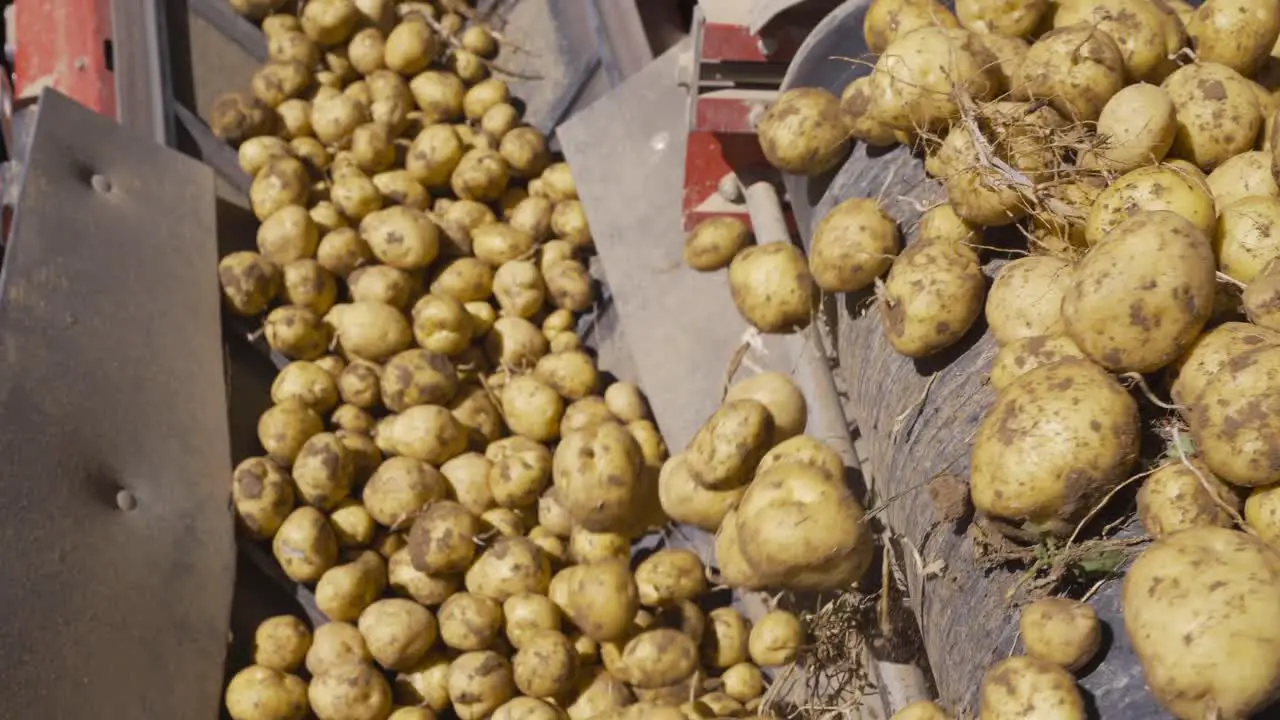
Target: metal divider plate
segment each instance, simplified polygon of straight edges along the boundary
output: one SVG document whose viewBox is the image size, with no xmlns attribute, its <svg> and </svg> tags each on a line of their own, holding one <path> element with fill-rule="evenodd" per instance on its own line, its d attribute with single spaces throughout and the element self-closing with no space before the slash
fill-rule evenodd
<svg viewBox="0 0 1280 720">
<path fill-rule="evenodd" d="M 235 546 L 228 494 L 230 459 L 219 310 L 213 174 L 207 167 L 134 134 L 51 90 L 42 93 L 14 228 L 0 277 L 0 456 L 6 461 L 0 503 L 10 515 L 0 530 L 0 606 L 5 610 L 0 629 L 0 673 L 9 689 L 0 704 L 0 718 L 211 718 L 219 706 L 233 585 Z"/>
</svg>

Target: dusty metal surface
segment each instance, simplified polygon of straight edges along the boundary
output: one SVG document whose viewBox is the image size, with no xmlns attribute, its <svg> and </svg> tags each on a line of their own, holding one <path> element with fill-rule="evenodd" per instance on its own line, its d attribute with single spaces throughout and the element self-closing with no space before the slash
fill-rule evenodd
<svg viewBox="0 0 1280 720">
<path fill-rule="evenodd" d="M 47 90 L 42 97 L 13 234 L 0 278 L 0 448 L 9 480 L 0 484 L 0 501 L 13 515 L 0 532 L 6 551 L 0 557 L 1 646 L 0 673 L 7 681 L 0 716 L 19 719 L 209 717 L 219 704 L 234 572 L 234 544 L 227 483 L 230 453 L 219 324 L 212 172 L 198 163 L 122 130 L 117 124 Z"/>
</svg>

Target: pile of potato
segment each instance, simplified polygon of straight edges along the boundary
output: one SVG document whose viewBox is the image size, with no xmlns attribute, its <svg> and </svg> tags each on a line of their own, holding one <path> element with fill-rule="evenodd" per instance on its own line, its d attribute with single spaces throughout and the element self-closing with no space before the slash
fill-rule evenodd
<svg viewBox="0 0 1280 720">
<path fill-rule="evenodd" d="M 865 15 L 865 46 L 877 56 L 839 96 L 818 88 L 790 89 L 763 117 L 758 130 L 766 157 L 784 172 L 814 176 L 840 164 L 854 141 L 880 146 L 903 143 L 916 152 L 943 195 L 905 239 L 895 220 L 873 199 L 848 198 L 817 223 L 807 258 L 789 244 L 752 246 L 746 228 L 724 219 L 697 229 L 686 238 L 686 259 L 698 271 L 728 267 L 733 297 L 744 318 L 764 332 L 790 332 L 808 325 L 818 293 L 874 293 L 885 337 L 897 353 L 914 358 L 935 356 L 985 328 L 998 344 L 989 379 L 999 394 L 975 436 L 969 475 L 972 502 L 983 518 L 1018 542 L 1070 538 L 1112 492 L 1145 470 L 1137 511 L 1154 542 L 1132 565 L 1124 582 L 1124 625 L 1158 702 L 1179 718 L 1243 718 L 1280 696 L 1280 533 L 1280 5 L 1273 0 L 1207 0 L 1196 8 L 1181 0 L 957 0 L 954 11 L 934 0 L 873 0 Z M 1050 646 L 1094 647 L 1097 621 L 1084 606 L 1028 607 L 1022 633 L 1027 654 L 992 668 L 981 691 L 984 718 L 1083 718 L 1086 714 L 1070 675 L 1081 663 Z M 1139 438 L 1153 422 L 1169 431 L 1168 448 L 1141 448 Z M 1015 247 L 984 239 L 986 228 L 1014 227 L 1026 243 Z M 921 706 L 913 717 L 945 717 L 940 709 Z M 1048 629 L 1049 639 L 1032 636 L 1026 624 Z"/>
<path fill-rule="evenodd" d="M 672 459 L 636 385 L 606 382 L 574 328 L 594 299 L 586 261 L 593 242 L 571 171 L 549 153 L 544 135 L 524 122 L 505 82 L 491 75 L 497 40 L 461 1 L 310 0 L 289 13 L 283 0 L 232 0 L 237 10 L 261 23 L 272 59 L 253 78 L 252 92 L 227 95 L 216 104 L 214 131 L 237 147 L 259 225 L 256 251 L 231 252 L 218 266 L 226 308 L 253 323 L 282 363 L 256 430 L 263 454 L 239 461 L 231 482 L 240 533 L 269 548 L 287 578 L 309 588 L 327 622 L 315 627 L 293 615 L 269 618 L 255 632 L 253 664 L 232 676 L 224 699 L 234 720 L 421 720 L 442 717 L 506 720 L 774 717 L 763 704 L 768 669 L 793 663 L 806 641 L 799 617 L 778 609 L 752 623 L 735 609 L 710 603 L 709 564 L 691 550 L 667 546 L 634 562 L 633 541 L 677 519 L 719 533 L 717 563 L 724 585 L 775 590 L 846 588 L 864 574 L 873 548 L 860 505 L 844 485 L 844 466 L 832 449 L 804 435 L 806 400 L 788 377 L 766 373 L 738 382 L 686 452 Z"/>
</svg>

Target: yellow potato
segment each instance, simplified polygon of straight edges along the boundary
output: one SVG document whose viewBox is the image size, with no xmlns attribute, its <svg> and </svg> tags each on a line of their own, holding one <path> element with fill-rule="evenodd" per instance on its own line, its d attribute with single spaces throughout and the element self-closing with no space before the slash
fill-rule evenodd
<svg viewBox="0 0 1280 720">
<path fill-rule="evenodd" d="M 482 453 L 470 452 L 458 456 L 446 462 L 440 467 L 440 471 L 450 486 L 454 498 L 474 515 L 479 515 L 495 506 L 494 499 L 488 485 L 488 476 L 492 463 Z"/>
<path fill-rule="evenodd" d="M 265 134 L 275 129 L 275 120 L 269 108 L 250 93 L 244 92 L 226 92 L 216 98 L 210 112 L 210 127 L 216 136 L 234 145 Z"/>
<path fill-rule="evenodd" d="M 742 614 L 730 607 L 721 607 L 708 613 L 707 618 L 710 622 L 702 639 L 700 651 L 702 663 L 706 668 L 723 670 L 749 660 L 749 644 L 750 624 Z"/>
<path fill-rule="evenodd" d="M 872 115 L 888 128 L 907 133 L 941 126 L 958 117 L 961 112 L 956 97 L 963 92 L 979 103 L 993 99 L 1002 91 L 996 59 L 976 35 L 965 30 L 927 25 L 896 37 L 880 56 L 871 75 Z"/>
<path fill-rule="evenodd" d="M 1125 577 L 1123 592 L 1124 627 L 1142 666 L 1150 690 L 1164 708 L 1179 718 L 1219 717 L 1249 717 L 1273 700 L 1280 676 L 1280 555 L 1260 540 L 1232 530 L 1206 527 L 1184 530 L 1156 540 L 1134 562 Z M 1228 653 L 1234 661 L 1230 666 L 1204 661 L 1212 653 Z"/>
<path fill-rule="evenodd" d="M 305 667 L 310 674 L 315 676 L 344 665 L 365 665 L 372 662 L 372 658 L 358 629 L 355 625 L 345 622 L 330 622 L 316 627 L 311 646 L 305 656 Z"/>
<path fill-rule="evenodd" d="M 1273 259 L 1263 267 L 1261 272 L 1245 289 L 1239 297 L 1248 320 L 1261 328 L 1272 330 L 1280 329 L 1280 317 L 1277 313 L 1280 308 L 1280 263 Z"/>
<path fill-rule="evenodd" d="M 512 658 L 514 681 L 517 688 L 528 697 L 559 697 L 572 688 L 577 672 L 577 653 L 572 642 L 558 630 L 536 630 L 529 633 L 522 646 Z"/>
<path fill-rule="evenodd" d="M 544 278 L 551 301 L 558 308 L 565 309 L 575 312 L 585 312 L 591 308 L 594 302 L 593 280 L 586 266 L 577 260 L 564 260 L 551 265 L 544 270 Z"/>
<path fill-rule="evenodd" d="M 619 422 L 628 423 L 651 418 L 648 402 L 643 393 L 634 383 L 619 381 L 609 385 L 603 396 L 603 402 L 608 413 L 612 414 Z"/>
<path fill-rule="evenodd" d="M 677 630 L 668 628 L 659 628 L 645 631 L 627 641 L 622 652 L 621 660 L 628 682 L 638 688 L 650 689 L 673 685 L 690 677 L 699 668 L 699 648 L 689 636 Z"/>
<path fill-rule="evenodd" d="M 287 203 L 266 216 L 257 232 L 257 247 L 263 258 L 271 263 L 282 265 L 298 260 L 313 257 L 317 252 L 319 240 L 318 230 L 304 207 Z M 271 172 L 270 165 L 260 176 Z"/>
<path fill-rule="evenodd" d="M 1218 167 L 1208 176 L 1207 181 L 1219 212 L 1237 201 L 1251 197 L 1265 197 L 1280 198 L 1280 187 L 1271 171 L 1271 160 L 1267 153 L 1255 151 L 1249 151 L 1231 158 Z"/>
<path fill-rule="evenodd" d="M 628 686 L 602 668 L 584 669 L 575 682 L 574 692 L 569 694 L 573 699 L 564 710 L 571 720 L 589 720 L 602 716 L 610 712 L 618 712 L 635 702 L 635 697 Z"/>
<path fill-rule="evenodd" d="M 313 677 L 308 688 L 308 696 L 312 710 L 318 720 L 379 720 L 388 716 L 391 706 L 391 688 L 383 674 L 371 666 L 354 664 L 335 667 Z"/>
<path fill-rule="evenodd" d="M 951 716 L 946 713 L 940 706 L 930 700 L 917 700 L 907 704 L 889 720 L 951 720 Z"/>
<path fill-rule="evenodd" d="M 575 525 L 570 533 L 567 551 L 570 561 L 579 564 L 589 564 L 618 559 L 627 560 L 631 554 L 631 537 L 615 532 L 593 532 Z"/>
<path fill-rule="evenodd" d="M 538 360 L 534 373 L 537 378 L 569 401 L 579 400 L 592 394 L 596 389 L 599 379 L 595 364 L 591 357 L 582 351 L 570 351 L 545 355 Z"/>
<path fill-rule="evenodd" d="M 409 88 L 415 102 L 422 114 L 422 122 L 427 125 L 459 121 L 463 116 L 463 99 L 466 89 L 461 79 L 452 73 L 433 70 L 429 70 L 416 74 L 409 82 Z"/>
<path fill-rule="evenodd" d="M 368 246 L 355 229 L 348 227 L 340 227 L 329 231 L 320 240 L 316 252 L 316 258 L 320 265 L 337 276 L 347 278 L 358 268 L 373 261 L 373 255 Z"/>
<path fill-rule="evenodd" d="M 409 548 L 401 547 L 391 553 L 387 565 L 388 585 L 395 595 L 407 597 L 425 606 L 432 607 L 439 606 L 449 598 L 458 593 L 461 583 L 457 576 L 448 574 L 432 575 L 418 570 L 413 566 Z"/>
<path fill-rule="evenodd" d="M 412 315 L 413 334 L 418 345 L 428 351 L 449 356 L 456 356 L 462 353 L 469 347 L 473 336 L 474 324 L 462 303 L 451 297 L 429 293 L 421 297 L 413 306 Z"/>
<path fill-rule="evenodd" d="M 850 198 L 837 205 L 823 217 L 814 231 L 808 254 L 809 267 L 816 284 L 826 292 L 858 292 L 869 287 L 889 269 L 901 248 L 900 236 L 895 221 L 886 214 L 874 199 Z"/>
<path fill-rule="evenodd" d="M 371 551 L 364 551 L 351 562 L 336 565 L 325 572 L 316 584 L 315 595 L 317 607 L 332 621 L 351 622 L 356 621 L 364 610 L 381 596 L 387 585 L 387 568 L 381 556 Z"/>
<path fill-rule="evenodd" d="M 458 198 L 489 202 L 498 200 L 506 190 L 510 176 L 510 169 L 505 159 L 496 151 L 478 148 L 469 151 L 463 155 L 451 177 L 451 187 Z"/>
<path fill-rule="evenodd" d="M 872 113 L 871 80 L 870 75 L 863 75 L 850 82 L 840 96 L 840 110 L 847 131 L 850 137 L 875 147 L 886 147 L 897 143 L 894 131 L 880 122 Z"/>
<path fill-rule="evenodd" d="M 1051 597 L 1037 600 L 1023 608 L 1019 620 L 1019 633 L 1025 650 L 1028 656 L 1052 663 L 1072 672 L 1078 670 L 1092 659 L 1100 647 L 1102 634 L 1096 611 L 1088 604 L 1067 598 Z"/>
<path fill-rule="evenodd" d="M 318 414 L 308 407 L 295 400 L 288 400 L 266 410 L 259 419 L 257 431 L 260 443 L 271 459 L 282 466 L 286 467 L 291 466 L 306 442 L 313 436 L 323 431 L 323 422 Z"/>
<path fill-rule="evenodd" d="M 837 97 L 820 88 L 803 87 L 786 90 L 765 112 L 757 127 L 761 147 L 769 163 L 783 172 L 799 175 L 818 175 L 831 169 L 843 160 L 848 151 L 848 137 Z"/>
<path fill-rule="evenodd" d="M 523 648 L 526 642 L 540 631 L 559 631 L 561 627 L 561 612 L 554 602 L 543 594 L 519 593 L 508 598 L 502 605 L 502 617 L 505 623 L 506 635 L 512 646 L 517 649 Z"/>
<path fill-rule="evenodd" d="M 1212 311 L 1216 286 L 1213 252 L 1202 233 L 1181 216 L 1167 210 L 1134 214 L 1132 218 L 1113 229 L 1077 266 L 1062 303 L 1062 315 L 1068 335 L 1093 361 L 1114 372 L 1153 372 L 1176 360 L 1200 334 Z"/>
<path fill-rule="evenodd" d="M 388 598 L 374 602 L 360 614 L 357 626 L 372 656 L 377 663 L 390 670 L 404 670 L 412 667 L 421 660 L 436 641 L 438 628 L 435 616 L 427 609 L 413 600 L 401 598 Z"/>
<path fill-rule="evenodd" d="M 687 455 L 681 452 L 667 460 L 663 465 L 658 481 L 659 500 L 663 510 L 671 519 L 714 533 L 719 528 L 727 513 L 738 502 L 745 490 L 745 486 L 738 486 L 720 490 L 706 488 L 694 480 L 687 467 Z"/>
<path fill-rule="evenodd" d="M 867 9 L 864 19 L 863 30 L 868 51 L 878 54 L 884 52 L 895 39 L 922 27 L 960 28 L 957 18 L 941 3 L 934 0 L 874 0 Z"/>
<path fill-rule="evenodd" d="M 494 297 L 503 313 L 508 315 L 525 318 L 531 318 L 542 310 L 546 299 L 547 289 L 542 276 L 535 263 L 527 260 L 511 260 L 503 263 L 497 270 L 494 277 L 493 288 Z"/>
<path fill-rule="evenodd" d="M 1106 103 L 1125 86 L 1126 71 L 1124 54 L 1116 39 L 1090 22 L 1057 28 L 1044 34 L 1031 46 L 1023 63 L 1013 78 L 1012 89 L 1015 97 L 1047 100 L 1053 108 L 1067 117 L 1079 121 L 1097 120 Z"/>
<path fill-rule="evenodd" d="M 552 583 L 548 594 L 561 608 L 570 621 L 584 634 L 598 642 L 611 642 L 626 638 L 630 632 L 639 604 L 637 587 L 626 560 L 609 560 L 587 565 L 575 565 L 561 572 L 561 587 L 564 596 L 557 601 L 556 581 Z"/>
<path fill-rule="evenodd" d="M 1028 656 L 1014 656 L 996 663 L 983 676 L 980 694 L 980 720 L 1025 720 L 1032 717 L 1059 720 L 1083 720 L 1087 717 L 1084 702 L 1071 674 L 1057 665 Z"/>
<path fill-rule="evenodd" d="M 545 136 L 535 128 L 526 126 L 513 129 L 504 135 L 499 142 L 498 149 L 500 155 L 507 163 L 513 176 L 520 178 L 534 178 L 549 168 L 551 157 Z M 549 198 L 554 202 L 558 198 Z M 573 194 L 576 198 L 576 189 Z"/>
<path fill-rule="evenodd" d="M 308 713 L 307 684 L 301 678 L 270 667 L 254 664 L 240 671 L 231 678 L 225 693 L 225 702 L 228 713 L 233 720 L 302 720 Z"/>
<path fill-rule="evenodd" d="M 1015 37 L 1024 37 L 1032 35 L 1051 8 L 1050 0 L 1030 0 L 1018 2 L 1003 2 L 999 0 L 956 0 L 956 15 L 961 26 L 976 33 Z"/>
<path fill-rule="evenodd" d="M 552 452 L 545 445 L 525 437 L 516 435 L 492 442 L 486 447 L 485 456 L 490 462 L 487 480 L 490 495 L 499 506 L 507 508 L 526 508 L 537 501 L 549 482 L 552 463 Z"/>
<path fill-rule="evenodd" d="M 220 261 L 218 271 L 222 293 L 228 307 L 237 314 L 244 316 L 253 316 L 263 313 L 280 290 L 281 282 L 281 273 L 275 265 L 257 253 L 242 251 L 229 254 Z"/>
<path fill-rule="evenodd" d="M 482 529 L 478 518 L 460 504 L 452 501 L 438 501 L 428 506 L 425 512 L 418 516 L 410 530 L 408 547 L 413 566 L 420 571 L 433 575 L 464 572 L 471 564 L 477 553 L 476 540 Z"/>
<path fill-rule="evenodd" d="M 1189 415 L 1192 436 L 1204 462 L 1215 475 L 1233 485 L 1254 487 L 1273 484 L 1280 480 L 1280 469 L 1276 463 L 1276 434 L 1271 407 L 1275 396 L 1273 389 L 1280 380 L 1280 348 L 1268 343 L 1263 346 L 1230 358 L 1209 379 Z"/>
<path fill-rule="evenodd" d="M 1176 459 L 1157 470 L 1144 482 L 1137 496 L 1138 514 L 1146 531 L 1154 538 L 1191 527 L 1232 527 L 1234 521 L 1226 508 L 1240 511 L 1240 498 L 1223 483 L 1197 458 L 1184 463 Z"/>
<path fill-rule="evenodd" d="M 737 253 L 729 268 L 729 283 L 734 302 L 744 319 L 764 333 L 793 333 L 809 324 L 817 299 L 815 284 L 803 254 L 788 242 L 773 242 L 749 247 Z"/>
<path fill-rule="evenodd" d="M 1262 125 L 1261 109 L 1256 95 L 1246 79 L 1231 68 L 1211 62 L 1198 62 L 1175 71 L 1163 82 L 1163 87 L 1175 106 L 1178 129 L 1172 148 L 1172 154 L 1190 161 L 1207 172 L 1234 156 L 1252 149 Z"/>
<path fill-rule="evenodd" d="M 316 582 L 337 561 L 338 551 L 337 538 L 326 516 L 314 508 L 303 506 L 296 509 L 287 517 L 274 536 L 272 544 L 273 554 L 288 577 L 296 582 Z"/>
<path fill-rule="evenodd" d="M 338 379 L 338 388 L 343 401 L 364 409 L 372 409 L 381 404 L 380 383 L 381 370 L 379 366 L 363 361 L 357 361 L 349 364 L 341 372 Z"/>
<path fill-rule="evenodd" d="M 421 211 L 401 205 L 394 205 L 367 215 L 361 220 L 359 230 L 361 238 L 367 243 L 375 257 L 388 265 L 406 270 L 414 270 L 427 267 L 439 254 L 438 229 Z"/>
<path fill-rule="evenodd" d="M 557 203 L 554 207 L 551 219 L 551 229 L 555 236 L 566 241 L 577 250 L 584 250 L 593 246 L 593 242 L 584 208 L 578 199 L 569 199 Z"/>
<path fill-rule="evenodd" d="M 728 400 L 708 419 L 691 440 L 686 455 L 688 470 L 695 482 L 709 489 L 725 489 L 745 484 L 761 458 L 767 450 L 775 434 L 773 416 L 763 403 L 748 396 L 740 399 Z"/>
<path fill-rule="evenodd" d="M 530 697 L 517 697 L 507 702 L 494 711 L 491 720 L 563 720 L 567 717 L 562 709 L 550 702 Z"/>
<path fill-rule="evenodd" d="M 1137 405 L 1130 395 L 1102 369 L 1084 360 L 1067 359 L 1026 372 L 1003 391 L 985 417 L 976 437 L 971 462 L 970 486 L 974 507 L 990 516 L 1028 524 L 1028 528 L 1053 534 L 1068 534 L 1100 497 L 1125 480 L 1137 456 L 1139 437 Z"/>
<path fill-rule="evenodd" d="M 1177 131 L 1175 108 L 1172 101 L 1162 88 L 1154 85 L 1139 83 L 1120 90 L 1104 106 L 1097 121 L 1097 132 L 1101 140 L 1100 146 L 1085 153 L 1080 164 L 1085 167 L 1124 173 L 1147 165 L 1161 162 L 1170 149 Z"/>
<path fill-rule="evenodd" d="M 1171 376 L 1171 394 L 1175 402 L 1188 407 L 1198 402 L 1211 378 L 1232 358 L 1253 349 L 1280 344 L 1280 332 L 1240 322 L 1228 322 L 1216 327 L 1201 335 L 1185 353 L 1169 369 Z"/>
<path fill-rule="evenodd" d="M 279 615 L 268 618 L 258 625 L 254 633 L 253 642 L 253 662 L 258 665 L 289 673 L 296 671 L 301 666 L 312 643 L 312 637 L 310 629 L 304 621 L 294 615 Z"/>
<path fill-rule="evenodd" d="M 564 410 L 563 400 L 555 390 L 535 377 L 528 375 L 521 375 L 511 379 L 501 390 L 501 401 L 503 416 L 508 426 L 513 432 L 540 442 L 555 440 L 559 433 L 559 426 Z"/>
<path fill-rule="evenodd" d="M 719 570 L 719 580 L 721 584 L 737 589 L 746 589 L 757 590 L 762 589 L 768 585 L 764 578 L 758 577 L 754 570 L 747 562 L 742 552 L 742 544 L 738 538 L 736 509 L 730 508 L 725 514 L 716 535 L 715 548 L 716 563 Z"/>
<path fill-rule="evenodd" d="M 512 668 L 507 659 L 491 651 L 467 652 L 459 656 L 450 664 L 447 683 L 449 697 L 459 720 L 480 720 L 488 717 L 500 706 L 512 698 L 516 693 Z"/>
<path fill-rule="evenodd" d="M 748 641 L 748 648 L 751 662 L 761 667 L 779 667 L 793 662 L 804 644 L 805 636 L 803 627 L 797 615 L 785 610 L 771 610 L 754 623 L 750 631 Z"/>
<path fill-rule="evenodd" d="M 973 134 L 964 125 L 956 125 L 947 133 L 941 146 L 934 155 L 934 164 L 929 174 L 942 179 L 953 211 L 964 221 L 974 225 L 995 227 L 1009 225 L 1022 219 L 1028 212 L 1026 200 L 1016 189 L 1003 182 L 984 164 Z"/>
<path fill-rule="evenodd" d="M 413 518 L 415 514 L 433 502 L 444 498 L 446 494 L 446 483 L 443 475 L 433 467 L 416 459 L 405 457 L 390 457 L 382 463 L 365 484 L 362 495 L 363 502 L 370 515 L 380 524 L 386 527 L 399 527 Z"/>
<path fill-rule="evenodd" d="M 1206 0 L 1191 17 L 1185 28 L 1195 47 L 1198 62 L 1222 64 L 1243 75 L 1253 75 L 1271 54 L 1280 34 L 1280 8 L 1273 3 L 1250 0 Z"/>
<path fill-rule="evenodd" d="M 656 607 L 682 600 L 693 600 L 706 591 L 705 569 L 698 555 L 690 550 L 669 548 L 657 551 L 641 562 L 634 571 L 640 603 L 647 606 Z"/>
<path fill-rule="evenodd" d="M 439 623 L 441 641 L 450 648 L 466 652 L 492 649 L 500 638 L 503 630 L 503 605 L 492 598 L 468 592 L 458 592 L 445 599 L 438 609 L 437 615 Z"/>
<path fill-rule="evenodd" d="M 986 290 L 986 279 L 974 253 L 964 246 L 918 241 L 907 246 L 890 271 L 879 299 L 882 323 L 887 338 L 896 351 L 910 357 L 925 357 L 952 345 L 965 335 L 982 312 L 983 296 Z"/>
<path fill-rule="evenodd" d="M 743 662 L 726 669 L 721 676 L 725 694 L 738 702 L 746 703 L 759 698 L 764 694 L 765 684 L 764 675 L 758 667 L 748 662 Z"/>
<path fill-rule="evenodd" d="M 501 537 L 476 560 L 466 574 L 465 584 L 469 592 L 492 598 L 500 603 L 514 595 L 522 593 L 546 593 L 551 576 L 550 562 L 537 545 L 525 537 Z"/>
<path fill-rule="evenodd" d="M 356 301 L 349 303 L 335 305 L 324 317 L 325 322 L 334 328 L 334 336 L 349 359 L 353 357 L 376 362 L 380 362 L 411 346 L 413 339 L 412 332 L 404 315 L 395 307 L 385 303 L 369 301 Z"/>
<path fill-rule="evenodd" d="M 369 119 L 368 107 L 352 96 L 339 93 L 329 97 L 317 96 L 312 100 L 310 123 L 315 136 L 329 147 L 338 146 L 348 142 L 357 127 Z"/>
<path fill-rule="evenodd" d="M 990 383 L 995 390 L 1001 391 L 1022 375 L 1036 368 L 1068 358 L 1088 360 L 1087 356 L 1068 335 L 1034 335 L 1019 339 L 1001 347 L 994 358 L 990 374 Z"/>
<path fill-rule="evenodd" d="M 389 69 L 406 76 L 413 75 L 426 69 L 433 59 L 438 53 L 442 44 L 441 40 L 428 24 L 412 17 L 397 25 L 389 34 L 386 39 L 384 54 L 384 62 Z"/>
<path fill-rule="evenodd" d="M 414 273 L 386 265 L 368 265 L 354 269 L 346 278 L 348 293 L 355 302 L 375 302 L 389 305 L 402 310 L 408 303 L 411 297 L 418 292 L 419 279 Z"/>
<path fill-rule="evenodd" d="M 1252 282 L 1269 262 L 1280 256 L 1280 197 L 1255 196 L 1240 199 L 1221 209 L 1217 230 L 1213 240 L 1213 249 L 1217 255 L 1218 269 L 1232 278 L 1246 284 Z"/>
<path fill-rule="evenodd" d="M 351 0 L 316 0 L 303 7 L 299 17 L 300 27 L 314 42 L 326 46 L 334 46 L 346 41 L 355 29 L 360 17 L 357 7 Z"/>
<path fill-rule="evenodd" d="M 1137 213 L 1143 211 L 1167 210 L 1179 214 L 1207 235 L 1212 235 L 1216 226 L 1216 216 L 1213 199 L 1206 181 L 1195 168 L 1178 166 L 1178 160 L 1132 171 L 1118 179 L 1099 195 L 1091 210 L 1085 232 L 1089 245 L 1097 245 L 1113 229 Z"/>
<path fill-rule="evenodd" d="M 410 407 L 427 404 L 445 404 L 456 394 L 459 384 L 458 377 L 453 365 L 447 357 L 421 349 L 410 349 L 392 356 L 385 365 L 380 379 L 380 395 L 385 406 L 393 412 L 402 412 Z"/>
<path fill-rule="evenodd" d="M 311 74 L 307 65 L 297 61 L 281 61 L 271 60 L 256 71 L 251 79 L 251 88 L 256 98 L 266 105 L 273 108 L 290 99 L 296 97 L 304 91 L 311 80 Z"/>
<path fill-rule="evenodd" d="M 234 469 L 232 481 L 233 501 L 238 522 L 253 538 L 266 540 L 273 537 L 294 507 L 294 487 L 288 474 L 275 462 L 265 457 L 247 458 Z"/>
<path fill-rule="evenodd" d="M 334 276 L 314 259 L 306 258 L 289 262 L 283 267 L 282 276 L 281 299 L 287 304 L 300 307 L 305 307 L 319 314 L 324 314 L 335 304 L 337 295 L 337 284 Z"/>
<path fill-rule="evenodd" d="M 463 303 L 486 300 L 491 296 L 494 270 L 486 262 L 473 257 L 463 257 L 452 261 L 440 269 L 430 286 L 430 291 L 435 294 L 450 297 Z"/>
<path fill-rule="evenodd" d="M 993 34 L 983 34 L 978 38 L 981 42 L 995 58 L 998 64 L 994 68 L 1002 87 L 1008 88 L 1013 86 L 1013 81 L 1018 69 L 1024 63 L 1031 44 L 1022 38 Z"/>
<path fill-rule="evenodd" d="M 1121 52 L 1127 77 L 1142 81 L 1159 81 L 1162 77 L 1159 72 L 1167 66 L 1166 59 L 1168 52 L 1165 35 L 1166 27 L 1164 14 L 1159 7 L 1159 0 L 1078 0 L 1074 2 L 1060 3 L 1052 18 L 1055 27 L 1090 25 L 1107 34 L 1114 39 Z"/>
<path fill-rule="evenodd" d="M 1068 262 L 1051 256 L 1031 256 L 1013 261 L 1003 267 L 996 276 L 986 300 L 985 315 L 991 331 L 997 342 L 1002 345 L 1033 336 L 1058 334 L 1064 330 L 1061 309 L 1062 300 L 1072 280 L 1072 267 Z"/>
<path fill-rule="evenodd" d="M 496 440 L 505 433 L 501 413 L 496 403 L 487 390 L 478 384 L 469 384 L 462 387 L 451 403 L 450 409 L 455 419 L 469 435 L 469 442 L 477 446 Z"/>
<path fill-rule="evenodd" d="M 428 209 L 430 197 L 421 184 L 406 170 L 393 169 L 375 175 L 370 179 L 383 197 L 384 205 L 397 205 L 420 211 Z"/>
<path fill-rule="evenodd" d="M 447 684 L 449 670 L 452 658 L 452 653 L 436 650 L 428 653 L 419 663 L 409 670 L 398 673 L 394 679 L 394 695 L 397 703 L 428 708 L 437 713 L 444 713 L 451 704 Z"/>
<path fill-rule="evenodd" d="M 643 456 L 633 436 L 621 425 L 609 422 L 585 428 L 562 438 L 554 453 L 553 464 L 553 478 L 559 499 L 576 523 L 589 530 L 602 532 L 626 523 L 636 509 L 642 483 Z"/>
</svg>

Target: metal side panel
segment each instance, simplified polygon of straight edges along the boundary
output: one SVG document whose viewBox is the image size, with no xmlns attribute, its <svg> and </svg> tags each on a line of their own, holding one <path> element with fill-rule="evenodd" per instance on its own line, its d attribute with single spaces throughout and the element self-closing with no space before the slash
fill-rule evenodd
<svg viewBox="0 0 1280 720">
<path fill-rule="evenodd" d="M 5 458 L 0 503 L 10 513 L 0 532 L 1 673 L 8 690 L 0 701 L 2 718 L 197 718 L 217 715 L 233 591 L 235 551 L 228 488 L 230 457 L 217 284 L 213 174 L 207 167 L 130 132 L 53 91 L 42 93 L 12 237 L 0 276 L 0 457 Z"/>
</svg>

